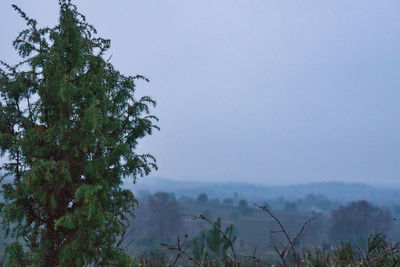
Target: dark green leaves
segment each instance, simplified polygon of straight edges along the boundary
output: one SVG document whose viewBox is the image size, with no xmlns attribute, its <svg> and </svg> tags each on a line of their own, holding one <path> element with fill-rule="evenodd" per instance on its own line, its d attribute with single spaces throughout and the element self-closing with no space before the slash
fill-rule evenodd
<svg viewBox="0 0 400 267">
<path fill-rule="evenodd" d="M 0 155 L 8 155 L 9 161 L 2 167 L 10 179 L 3 186 L 2 192 L 4 201 L 0 207 L 0 215 L 7 230 L 12 230 L 24 243 L 22 247 L 18 242 L 10 245 L 7 251 L 9 264 L 34 264 L 44 266 L 79 266 L 85 264 L 126 266 L 133 263 L 117 245 L 129 214 L 132 215 L 137 201 L 132 193 L 121 188 L 123 179 L 146 175 L 157 168 L 154 157 L 150 154 L 138 155 L 135 150 L 139 140 L 159 128 L 154 123 L 158 120 L 150 111 L 157 103 L 149 97 L 135 98 L 135 79 L 149 80 L 143 76 L 124 76 L 109 62 L 104 60 L 103 55 L 110 47 L 110 40 L 95 36 L 97 32 L 69 0 L 60 0 L 60 23 L 53 28 L 38 28 L 38 23 L 17 7 L 13 7 L 27 23 L 28 28 L 20 33 L 14 43 L 14 47 L 24 60 L 13 67 L 3 62 L 0 72 Z"/>
</svg>

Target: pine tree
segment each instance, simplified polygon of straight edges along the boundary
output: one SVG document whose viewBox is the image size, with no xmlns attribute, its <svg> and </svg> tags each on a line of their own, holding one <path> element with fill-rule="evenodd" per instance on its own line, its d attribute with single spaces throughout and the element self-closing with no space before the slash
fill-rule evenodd
<svg viewBox="0 0 400 267">
<path fill-rule="evenodd" d="M 119 245 L 119 238 L 127 227 L 127 222 L 137 202 L 132 192 L 122 188 L 123 179 L 147 175 L 156 166 L 154 157 L 150 154 L 138 155 L 135 151 L 139 139 L 151 133 L 157 127 L 154 123 L 158 119 L 151 115 L 149 109 L 156 104 L 150 97 L 135 98 L 135 79 L 147 79 L 142 76 L 124 76 L 104 57 L 111 41 L 97 37 L 95 28 L 86 22 L 85 18 L 69 0 L 59 0 L 60 14 L 58 26 L 39 28 L 36 20 L 29 18 L 18 6 L 12 6 L 27 23 L 28 28 L 19 34 L 13 45 L 23 59 L 21 63 L 12 66 L 2 62 L 0 74 L 0 155 L 9 159 L 3 166 L 2 188 L 3 202 L 0 207 L 0 216 L 7 233 L 16 237 L 16 241 L 7 247 L 7 259 L 12 265 L 59 266 L 81 266 L 85 264 L 129 266 L 132 262 Z"/>
<path fill-rule="evenodd" d="M 193 254 L 194 258 L 202 262 L 206 262 L 215 261 L 216 265 L 214 266 L 221 266 L 225 265 L 229 250 L 231 245 L 230 243 L 234 244 L 236 240 L 236 236 L 232 233 L 234 232 L 232 224 L 225 228 L 223 232 L 225 236 L 221 233 L 221 219 L 218 217 L 215 223 L 212 228 L 201 232 L 198 237 L 193 238 Z M 227 237 L 231 241 L 229 242 L 226 238 Z"/>
</svg>

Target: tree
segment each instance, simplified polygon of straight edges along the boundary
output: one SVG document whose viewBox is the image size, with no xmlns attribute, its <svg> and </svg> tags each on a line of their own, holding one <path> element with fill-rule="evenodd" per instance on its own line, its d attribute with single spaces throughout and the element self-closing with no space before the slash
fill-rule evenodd
<svg viewBox="0 0 400 267">
<path fill-rule="evenodd" d="M 152 237 L 157 238 L 157 240 L 170 241 L 164 239 L 168 239 L 173 236 L 176 237 L 183 229 L 183 222 L 181 214 L 181 209 L 174 195 L 167 193 L 163 192 L 159 192 L 149 197 L 148 205 L 149 215 L 149 223 L 148 223 L 150 231 Z"/>
<path fill-rule="evenodd" d="M 196 201 L 198 202 L 196 203 L 204 204 L 208 202 L 208 198 L 207 194 L 203 193 L 199 194 Z"/>
<path fill-rule="evenodd" d="M 241 199 L 238 203 L 238 208 L 243 216 L 249 215 L 251 213 L 251 209 L 248 205 L 247 201 L 245 199 Z"/>
<path fill-rule="evenodd" d="M 198 237 L 193 238 L 193 254 L 194 258 L 203 262 L 215 261 L 217 262 L 216 266 L 222 265 L 224 263 L 231 245 L 235 244 L 236 237 L 233 233 L 233 226 L 232 224 L 227 227 L 223 230 L 221 226 L 221 219 L 217 217 L 217 220 L 211 229 L 206 230 L 201 232 Z M 229 241 L 225 238 L 228 237 Z M 223 233 L 220 232 L 223 231 Z"/>
<path fill-rule="evenodd" d="M 297 212 L 298 210 L 297 204 L 294 202 L 285 202 L 283 210 L 287 212 Z"/>
<path fill-rule="evenodd" d="M 245 199 L 241 199 L 238 203 L 238 207 L 242 209 L 248 208 L 248 204 L 246 200 Z"/>
<path fill-rule="evenodd" d="M 223 200 L 223 204 L 230 206 L 232 206 L 234 202 L 232 198 L 227 198 Z"/>
<path fill-rule="evenodd" d="M 393 223 L 392 217 L 389 211 L 386 211 L 371 205 L 363 199 L 362 201 L 353 202 L 345 207 L 340 207 L 339 209 L 331 211 L 331 225 L 328 231 L 331 239 L 335 241 L 338 240 L 357 241 L 361 238 L 365 238 L 372 234 L 379 233 L 386 233 L 391 230 Z"/>
<path fill-rule="evenodd" d="M 36 20 L 29 18 L 18 6 L 12 6 L 27 23 L 28 28 L 20 33 L 13 44 L 23 61 L 13 67 L 3 62 L 0 72 L 0 154 L 9 158 L 8 162 L 1 168 L 7 172 L 2 178 L 5 183 L 2 188 L 3 202 L 0 208 L 0 216 L 8 233 L 15 234 L 18 240 L 7 248 L 8 262 L 15 265 L 60 266 L 81 266 L 85 264 L 104 265 L 129 265 L 130 259 L 119 246 L 118 239 L 127 227 L 127 220 L 137 202 L 132 192 L 121 188 L 123 179 L 146 175 L 156 166 L 154 157 L 149 154 L 139 155 L 134 152 L 139 139 L 152 133 L 156 117 L 151 116 L 149 108 L 156 103 L 149 97 L 135 98 L 135 79 L 147 79 L 142 76 L 124 76 L 103 56 L 110 46 L 110 41 L 96 36 L 96 31 L 77 10 L 70 0 L 59 0 L 60 12 L 59 23 L 53 28 L 39 28 Z"/>
</svg>

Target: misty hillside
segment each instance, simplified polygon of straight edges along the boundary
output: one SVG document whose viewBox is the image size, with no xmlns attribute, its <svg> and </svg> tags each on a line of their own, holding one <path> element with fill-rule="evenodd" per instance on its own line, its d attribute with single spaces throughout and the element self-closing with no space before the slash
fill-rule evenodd
<svg viewBox="0 0 400 267">
<path fill-rule="evenodd" d="M 360 183 L 327 182 L 303 184 L 284 186 L 268 186 L 245 183 L 219 183 L 184 181 L 177 181 L 160 178 L 145 178 L 138 181 L 131 189 L 138 194 L 146 192 L 152 193 L 160 191 L 175 193 L 177 197 L 183 196 L 194 197 L 201 193 L 206 193 L 211 198 L 225 198 L 230 197 L 235 198 L 244 198 L 250 201 L 261 201 L 283 197 L 288 200 L 293 200 L 304 197 L 309 194 L 319 195 L 323 195 L 331 200 L 343 203 L 351 201 L 363 199 L 379 205 L 388 205 L 395 204 L 400 202 L 400 189 L 396 188 L 382 188 Z"/>
</svg>

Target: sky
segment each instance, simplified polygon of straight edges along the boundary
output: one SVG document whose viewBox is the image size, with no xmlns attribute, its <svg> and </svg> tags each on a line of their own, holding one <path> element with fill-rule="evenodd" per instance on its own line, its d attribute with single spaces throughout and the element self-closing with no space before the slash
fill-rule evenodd
<svg viewBox="0 0 400 267">
<path fill-rule="evenodd" d="M 137 153 L 151 153 L 156 156 L 159 170 L 151 175 L 176 180 L 255 183 L 269 185 L 294 184 L 327 181 L 362 182 L 375 185 L 400 187 L 400 23 L 400 1 L 348 0 L 327 1 L 217 0 L 159 0 L 133 1 L 76 0 L 77 7 L 97 29 L 100 36 L 111 39 L 110 60 L 122 73 L 131 75 L 142 74 L 150 78 L 150 83 L 137 82 L 137 95 L 151 95 L 159 104 L 152 112 L 159 117 L 161 130 L 142 140 Z M 45 27 L 57 24 L 58 8 L 56 0 L 15 1 L 1 0 L 0 5 L 0 59 L 14 64 L 20 60 L 10 44 L 24 27 L 24 22 L 10 6 L 14 2 Z"/>
</svg>

